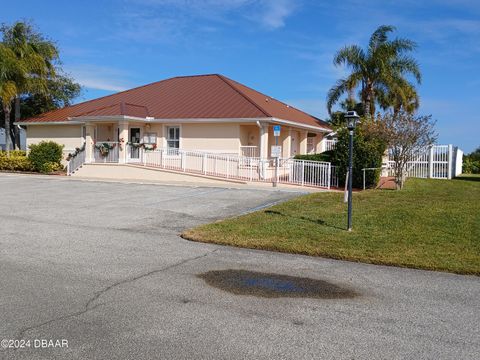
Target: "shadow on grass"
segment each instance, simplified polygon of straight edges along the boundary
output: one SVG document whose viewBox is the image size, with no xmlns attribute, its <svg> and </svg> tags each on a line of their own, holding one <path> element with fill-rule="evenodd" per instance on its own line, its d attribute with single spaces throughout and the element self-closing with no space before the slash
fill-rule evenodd
<svg viewBox="0 0 480 360">
<path fill-rule="evenodd" d="M 458 177 L 455 177 L 454 180 L 469 181 L 474 181 L 479 182 L 480 180 L 480 174 L 474 174 L 470 175 L 471 174 L 467 175 L 462 175 Z"/>
<path fill-rule="evenodd" d="M 311 219 L 303 216 L 299 217 L 292 216 L 288 215 L 286 215 L 278 211 L 270 210 L 265 210 L 264 212 L 265 214 L 282 216 L 284 217 L 288 217 L 302 220 L 311 222 L 317 225 L 325 226 L 328 227 L 340 230 L 347 230 L 344 228 L 333 225 L 327 224 L 324 220 L 320 219 Z"/>
</svg>

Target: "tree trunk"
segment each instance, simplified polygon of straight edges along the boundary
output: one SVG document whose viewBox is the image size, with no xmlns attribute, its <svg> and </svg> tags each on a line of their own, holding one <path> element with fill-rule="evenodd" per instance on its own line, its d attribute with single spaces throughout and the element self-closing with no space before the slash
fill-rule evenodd
<svg viewBox="0 0 480 360">
<path fill-rule="evenodd" d="M 21 149 L 20 138 L 20 133 L 18 128 L 15 124 L 13 128 L 14 138 L 14 144 L 17 149 Z M 20 120 L 20 97 L 17 96 L 15 99 L 15 123 L 19 122 Z"/>
<path fill-rule="evenodd" d="M 8 157 L 10 154 L 11 143 L 10 128 L 10 117 L 11 109 L 9 104 L 6 106 L 4 106 L 5 126 L 5 143 L 7 155 Z"/>
<path fill-rule="evenodd" d="M 367 82 L 365 89 L 365 115 L 368 119 L 368 117 L 373 117 L 374 115 L 375 110 L 374 105 L 374 97 L 373 84 Z"/>
</svg>

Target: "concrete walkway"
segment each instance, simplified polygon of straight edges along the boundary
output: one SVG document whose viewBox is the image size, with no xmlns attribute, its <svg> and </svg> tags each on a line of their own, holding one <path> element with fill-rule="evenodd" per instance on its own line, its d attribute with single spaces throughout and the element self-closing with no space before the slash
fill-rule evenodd
<svg viewBox="0 0 480 360">
<path fill-rule="evenodd" d="M 262 189 L 272 189 L 272 182 L 248 182 L 237 180 L 218 179 L 219 178 L 178 172 L 133 165 L 105 164 L 86 164 L 71 176 L 76 179 L 127 182 L 133 182 L 155 184 L 165 184 L 184 186 L 231 187 L 229 188 Z M 277 188 L 284 190 L 304 192 L 310 192 L 327 191 L 324 189 L 284 184 L 278 184 Z"/>
</svg>

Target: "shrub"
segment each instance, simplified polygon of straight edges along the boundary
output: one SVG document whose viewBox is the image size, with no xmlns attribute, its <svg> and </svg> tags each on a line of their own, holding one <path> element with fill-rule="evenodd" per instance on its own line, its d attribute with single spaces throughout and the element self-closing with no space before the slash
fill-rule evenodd
<svg viewBox="0 0 480 360">
<path fill-rule="evenodd" d="M 21 156 L 16 155 L 12 155 L 8 157 L 2 152 L 0 152 L 0 170 L 9 171 L 33 171 L 34 169 L 29 159 L 25 155 Z M 15 152 L 11 152 L 11 154 L 13 153 Z"/>
<path fill-rule="evenodd" d="M 352 181 L 355 188 L 363 188 L 363 168 L 380 168 L 382 164 L 382 159 L 387 147 L 386 141 L 379 134 L 376 123 L 372 121 L 364 121 L 356 127 L 354 134 L 353 171 Z M 332 163 L 338 167 L 339 185 L 344 186 L 348 168 L 349 152 L 349 134 L 347 128 L 342 128 L 337 131 L 338 140 L 332 155 Z M 366 171 L 365 174 L 367 187 L 377 186 L 381 170 L 377 171 Z"/>
<path fill-rule="evenodd" d="M 466 154 L 463 159 L 463 167 L 462 172 L 466 174 L 480 174 L 480 147 L 476 149 L 476 150 L 469 154 Z"/>
<path fill-rule="evenodd" d="M 329 151 L 317 154 L 301 155 L 297 155 L 293 158 L 300 160 L 318 161 L 327 162 L 332 162 L 333 150 L 332 150 L 330 151 Z"/>
<path fill-rule="evenodd" d="M 463 161 L 463 164 L 462 173 L 467 174 L 480 174 L 480 161 L 475 161 L 468 157 L 465 157 Z"/>
<path fill-rule="evenodd" d="M 58 169 L 63 168 L 61 164 L 62 157 L 63 153 L 63 145 L 61 145 L 52 141 L 43 141 L 38 144 L 29 145 L 30 151 L 28 157 L 32 164 L 35 170 L 41 172 L 46 173 L 58 170 Z"/>
<path fill-rule="evenodd" d="M 10 150 L 10 157 L 25 157 L 26 155 L 26 151 L 22 150 Z M 5 151 L 0 151 L 0 157 L 5 157 L 7 156 L 7 152 Z"/>
</svg>

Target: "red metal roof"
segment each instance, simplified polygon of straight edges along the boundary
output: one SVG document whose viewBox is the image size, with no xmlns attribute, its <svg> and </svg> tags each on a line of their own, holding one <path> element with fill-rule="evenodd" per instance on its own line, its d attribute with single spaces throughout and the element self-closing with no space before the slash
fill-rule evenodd
<svg viewBox="0 0 480 360">
<path fill-rule="evenodd" d="M 212 74 L 194 76 L 176 77 L 153 83 L 121 92 L 45 113 L 33 118 L 21 121 L 27 123 L 66 121 L 71 118 L 86 116 L 103 116 L 126 115 L 144 118 L 148 116 L 158 119 L 233 118 L 258 118 L 273 117 L 302 124 L 330 129 L 328 124 L 317 118 L 228 78 L 222 75 Z"/>
</svg>

